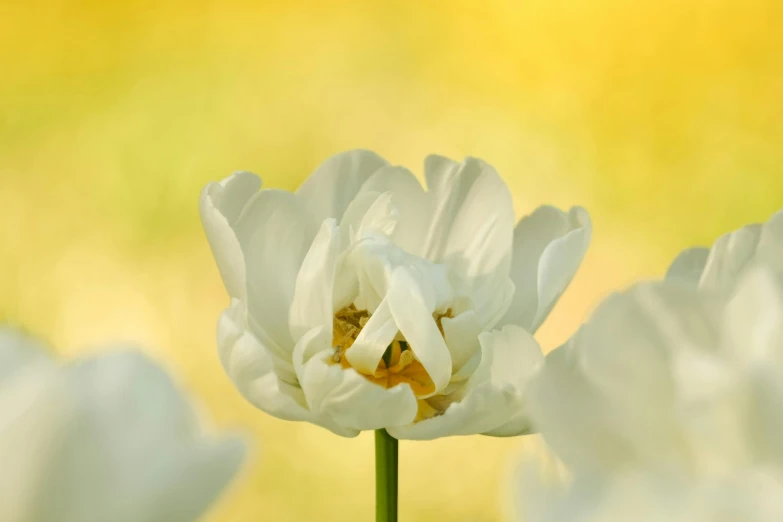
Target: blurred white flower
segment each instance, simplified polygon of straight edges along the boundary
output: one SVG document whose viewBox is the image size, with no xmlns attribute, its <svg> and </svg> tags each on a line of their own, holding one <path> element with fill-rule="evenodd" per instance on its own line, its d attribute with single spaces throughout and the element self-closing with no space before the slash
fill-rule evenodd
<svg viewBox="0 0 783 522">
<path fill-rule="evenodd" d="M 546 487 L 527 477 L 521 493 L 526 519 L 532 522 L 685 521 L 783 521 L 783 289 L 778 272 L 760 263 L 744 271 L 727 297 L 722 288 L 700 288 L 680 280 L 641 284 L 607 299 L 570 342 L 550 354 L 529 387 L 530 410 L 535 427 L 573 473 L 573 482 L 560 488 Z"/>
<path fill-rule="evenodd" d="M 774 215 L 765 224 L 752 224 L 720 237 L 711 248 L 696 247 L 685 250 L 674 260 L 667 273 L 666 279 L 686 282 L 704 288 L 714 289 L 725 293 L 731 291 L 741 276 L 751 267 L 760 263 L 779 271 L 783 271 L 783 209 Z"/>
<path fill-rule="evenodd" d="M 260 188 L 261 180 L 251 173 L 239 173 L 203 189 L 200 207 L 205 230 L 232 302 L 219 321 L 218 342 L 222 363 L 240 392 L 257 407 L 280 418 L 313 422 L 348 437 L 362 430 L 386 428 L 396 438 L 428 439 L 448 435 L 481 433 L 512 436 L 529 430 L 522 387 L 543 355 L 531 334 L 542 323 L 580 265 L 592 233 L 587 211 L 577 207 L 566 213 L 551 207 L 541 207 L 515 225 L 510 193 L 498 174 L 485 162 L 470 158 L 460 163 L 432 155 L 425 162 L 426 191 L 412 174 L 367 151 L 352 151 L 332 157 L 319 167 L 295 193 Z"/>
<path fill-rule="evenodd" d="M 203 434 L 192 407 L 163 371 L 139 353 L 126 351 L 84 359 L 60 366 L 48 357 L 40 346 L 20 333 L 0 328 L 0 520 L 7 522 L 190 522 L 198 519 L 236 473 L 244 453 L 243 442 L 231 437 L 212 438 Z"/>
<path fill-rule="evenodd" d="M 541 480 L 532 467 L 526 470 L 518 484 L 524 493 L 518 500 L 517 512 L 519 522 L 778 522 L 783 519 L 783 476 L 780 471 L 759 467 L 719 476 L 696 477 L 659 471 L 640 471 L 623 473 L 606 477 L 579 474 L 568 484 L 555 484 Z"/>
</svg>

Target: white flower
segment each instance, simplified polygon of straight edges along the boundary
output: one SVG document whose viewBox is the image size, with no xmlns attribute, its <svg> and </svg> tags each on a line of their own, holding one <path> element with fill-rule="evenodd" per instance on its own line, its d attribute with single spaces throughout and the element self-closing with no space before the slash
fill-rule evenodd
<svg viewBox="0 0 783 522">
<path fill-rule="evenodd" d="M 137 352 L 120 352 L 77 361 L 61 366 L 46 356 L 42 348 L 16 331 L 0 330 L 0 513 L 2 522 L 190 522 L 199 518 L 237 471 L 244 452 L 243 444 L 235 438 L 214 439 L 203 434 L 191 407 L 164 372 Z"/>
<path fill-rule="evenodd" d="M 783 271 L 783 209 L 771 217 L 767 223 L 748 225 L 736 231 L 721 236 L 711 248 L 696 247 L 685 250 L 674 260 L 667 273 L 667 279 L 689 282 L 702 288 L 712 288 L 725 293 L 730 291 L 748 268 L 756 264 L 762 263 L 779 271 Z"/>
<path fill-rule="evenodd" d="M 676 281 L 641 284 L 607 299 L 568 344 L 549 354 L 539 374 L 531 381 L 529 393 L 531 413 L 535 426 L 574 475 L 573 482 L 559 493 L 538 489 L 526 480 L 525 499 L 542 498 L 527 515 L 530 521 L 672 521 L 705 522 L 728 520 L 775 521 L 783 519 L 783 310 L 783 289 L 778 274 L 768 267 L 758 266 L 745 270 L 728 297 L 716 289 L 699 288 Z"/>
<path fill-rule="evenodd" d="M 659 471 L 631 472 L 604 477 L 578 475 L 568 484 L 548 484 L 529 470 L 519 483 L 522 492 L 517 509 L 520 522 L 764 522 L 778 522 L 783 519 L 783 477 L 778 470 L 759 467 L 721 476 L 697 477 Z"/>
<path fill-rule="evenodd" d="M 471 157 L 460 163 L 432 155 L 425 162 L 426 191 L 412 174 L 367 151 L 352 151 L 332 157 L 319 167 L 295 193 L 260 188 L 261 182 L 253 173 L 239 173 L 203 189 L 200 208 L 205 230 L 232 302 L 218 323 L 218 345 L 223 365 L 239 390 L 257 407 L 280 418 L 313 422 L 344 436 L 355 436 L 359 431 L 386 428 L 396 438 L 428 439 L 448 435 L 483 433 L 511 436 L 528 430 L 523 387 L 542 355 L 531 333 L 540 325 L 577 270 L 590 239 L 591 225 L 585 209 L 575 208 L 568 213 L 542 206 L 515 226 L 510 192 L 492 167 Z"/>
</svg>

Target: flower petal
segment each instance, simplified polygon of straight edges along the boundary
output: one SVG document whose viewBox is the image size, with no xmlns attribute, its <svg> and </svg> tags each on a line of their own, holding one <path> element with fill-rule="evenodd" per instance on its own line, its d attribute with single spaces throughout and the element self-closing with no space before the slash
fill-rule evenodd
<svg viewBox="0 0 783 522">
<path fill-rule="evenodd" d="M 487 288 L 486 278 L 505 280 L 510 267 L 514 222 L 514 213 L 510 192 L 495 170 L 485 162 L 474 158 L 467 158 L 460 164 L 439 156 L 430 156 L 425 161 L 425 173 L 428 184 L 432 210 L 432 220 L 425 241 L 425 257 L 436 262 L 448 261 L 462 277 L 469 281 L 474 281 L 473 290 L 478 293 Z M 494 293 L 494 287 L 490 284 L 487 292 Z"/>
<path fill-rule="evenodd" d="M 228 293 L 233 298 L 243 298 L 246 294 L 246 268 L 240 245 L 233 229 L 239 216 L 252 196 L 257 193 L 261 185 L 260 177 L 248 172 L 238 172 L 218 183 L 210 183 L 202 190 L 199 206 L 202 223 L 209 243 Z"/>
<path fill-rule="evenodd" d="M 247 301 L 249 326 L 263 344 L 281 360 L 289 360 L 294 344 L 288 325 L 290 307 L 293 299 L 298 272 L 317 232 L 315 226 L 309 219 L 294 195 L 284 191 L 267 189 L 257 193 L 248 203 L 235 224 L 236 233 L 244 254 L 245 263 L 248 268 L 247 281 Z"/>
<path fill-rule="evenodd" d="M 695 287 L 697 287 L 704 270 L 709 254 L 709 249 L 705 247 L 694 247 L 685 250 L 678 255 L 669 267 L 665 277 L 668 280 L 676 280 L 680 282 L 689 282 Z"/>
<path fill-rule="evenodd" d="M 729 292 L 755 255 L 762 232 L 762 225 L 754 224 L 742 228 L 736 231 L 720 237 L 713 246 L 707 259 L 699 286 L 715 289 L 723 292 Z"/>
<path fill-rule="evenodd" d="M 390 309 L 399 330 L 406 339 L 417 358 L 424 367 L 435 385 L 435 392 L 439 392 L 447 386 L 451 377 L 452 362 L 448 348 L 432 316 L 433 309 L 428 308 L 414 278 L 409 274 L 405 268 L 399 268 L 393 273 L 390 287 L 387 298 Z"/>
<path fill-rule="evenodd" d="M 32 369 L 34 370 L 47 368 L 53 371 L 57 366 L 55 361 L 50 358 L 45 348 L 36 340 L 12 328 L 0 326 L 0 386 L 6 380 L 11 378 L 20 372 Z"/>
<path fill-rule="evenodd" d="M 500 330 L 483 333 L 480 338 L 481 348 L 481 362 L 468 382 L 462 399 L 451 404 L 443 414 L 406 426 L 394 426 L 386 429 L 396 438 L 404 439 L 427 440 L 449 435 L 467 435 L 488 432 L 501 426 L 525 408 L 525 389 L 528 380 L 543 359 L 540 347 L 531 335 L 519 327 L 509 325 Z M 528 430 L 529 426 L 525 424 L 516 435 Z"/>
<path fill-rule="evenodd" d="M 355 436 L 359 431 L 380 429 L 392 424 L 411 422 L 417 413 L 417 401 L 408 384 L 401 384 L 388 389 L 371 382 L 351 368 L 344 369 L 338 364 L 329 364 L 334 350 L 326 347 L 301 364 L 299 372 L 300 380 L 311 412 L 332 422 L 327 427 L 341 436 Z M 295 350 L 295 360 L 304 361 L 302 354 L 317 351 L 310 345 L 321 346 L 328 346 L 328 338 L 332 335 L 319 327 L 302 337 Z"/>
<path fill-rule="evenodd" d="M 283 372 L 270 355 L 269 350 L 250 332 L 243 327 L 243 304 L 235 300 L 230 308 L 221 315 L 218 325 L 218 349 L 222 365 L 236 387 L 245 398 L 258 408 L 276 417 L 287 420 L 301 420 L 310 421 L 312 416 L 306 407 L 306 403 L 301 389 L 295 385 L 297 379 L 292 366 L 287 372 Z M 278 371 L 285 379 L 278 377 Z"/>
<path fill-rule="evenodd" d="M 340 226 L 343 245 L 347 246 L 364 237 L 369 233 L 376 233 L 381 235 L 390 236 L 396 227 L 398 219 L 398 209 L 392 205 L 392 193 L 362 192 L 348 206 L 340 222 Z"/>
<path fill-rule="evenodd" d="M 385 160 L 373 152 L 365 150 L 354 150 L 335 155 L 325 161 L 309 176 L 296 192 L 298 198 L 319 225 L 326 218 L 334 218 L 340 220 L 344 212 L 363 184 L 374 172 L 388 164 Z"/>
<path fill-rule="evenodd" d="M 332 324 L 334 314 L 332 305 L 333 301 L 333 290 L 337 260 L 341 244 L 339 231 L 333 219 L 327 219 L 322 223 L 321 228 L 313 242 L 299 270 L 289 316 L 290 330 L 292 337 L 297 340 L 308 331 L 317 326 L 327 327 Z"/>
<path fill-rule="evenodd" d="M 44 490 L 33 519 L 45 522 L 94 522 L 109 520 L 121 522 L 169 520 L 183 522 L 199 516 L 235 474 L 243 457 L 243 444 L 234 438 L 211 439 L 202 435 L 200 425 L 190 404 L 162 370 L 138 352 L 120 352 L 78 362 L 65 369 L 68 383 L 67 390 L 78 410 L 61 436 L 57 454 L 48 463 Z"/>
<path fill-rule="evenodd" d="M 441 321 L 444 332 L 444 338 L 450 352 L 452 361 L 452 373 L 457 373 L 464 365 L 469 360 L 480 350 L 479 335 L 482 330 L 481 325 L 473 309 L 460 314 L 453 318 L 444 317 Z"/>
<path fill-rule="evenodd" d="M 393 242 L 410 254 L 421 256 L 426 230 L 426 224 L 430 219 L 430 209 L 428 197 L 421 185 L 412 173 L 403 167 L 393 166 L 387 166 L 379 169 L 365 182 L 360 191 L 360 195 L 366 192 L 390 193 L 392 197 L 391 203 L 399 212 L 398 223 L 392 236 Z"/>
<path fill-rule="evenodd" d="M 580 265 L 589 244 L 592 228 L 590 217 L 582 207 L 574 207 L 567 213 L 551 206 L 541 206 L 517 224 L 514 234 L 514 248 L 512 260 L 511 277 L 516 287 L 510 308 L 499 324 L 517 324 L 533 332 L 541 325 L 560 295 L 564 292 Z"/>
<path fill-rule="evenodd" d="M 377 368 L 387 348 L 394 339 L 399 330 L 392 316 L 388 300 L 384 300 L 369 319 L 350 348 L 345 355 L 353 368 L 366 375 L 374 375 Z"/>
</svg>

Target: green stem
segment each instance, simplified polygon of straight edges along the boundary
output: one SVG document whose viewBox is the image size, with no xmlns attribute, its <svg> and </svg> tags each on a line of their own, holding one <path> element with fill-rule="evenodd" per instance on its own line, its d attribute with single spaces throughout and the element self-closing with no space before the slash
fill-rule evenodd
<svg viewBox="0 0 783 522">
<path fill-rule="evenodd" d="M 376 522 L 397 522 L 398 474 L 398 441 L 382 429 L 375 432 L 376 478 Z"/>
</svg>

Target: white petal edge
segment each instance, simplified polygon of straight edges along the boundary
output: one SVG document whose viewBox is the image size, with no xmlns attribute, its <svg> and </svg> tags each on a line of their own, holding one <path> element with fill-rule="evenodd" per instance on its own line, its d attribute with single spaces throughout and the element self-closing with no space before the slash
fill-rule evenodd
<svg viewBox="0 0 783 522">
<path fill-rule="evenodd" d="M 389 164 L 387 161 L 375 153 L 367 150 L 353 150 L 337 154 L 329 158 L 320 165 L 316 169 L 303 183 L 296 192 L 297 196 L 318 224 L 328 218 L 341 219 L 347 207 L 370 176 L 379 169 Z"/>
<path fill-rule="evenodd" d="M 210 183 L 202 190 L 199 205 L 200 215 L 206 236 L 225 286 L 231 298 L 243 298 L 246 294 L 246 270 L 241 248 L 233 228 L 240 214 L 248 202 L 258 191 L 261 186 L 261 178 L 249 172 L 237 172 L 218 183 Z"/>
</svg>

